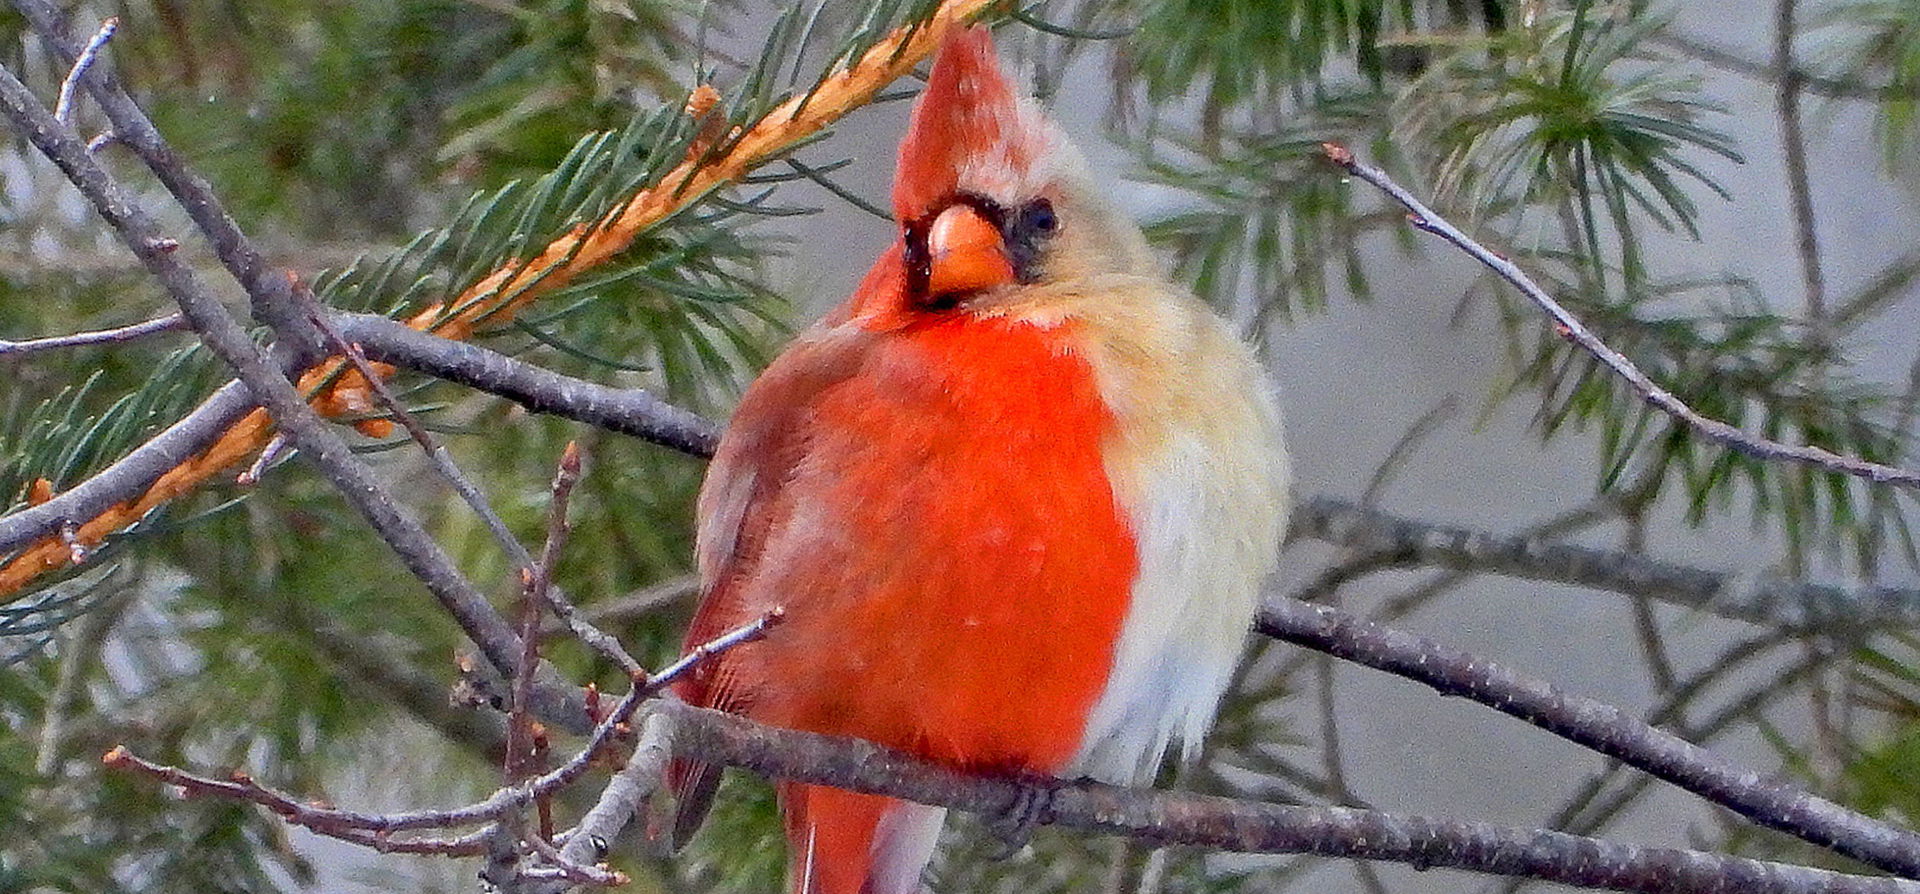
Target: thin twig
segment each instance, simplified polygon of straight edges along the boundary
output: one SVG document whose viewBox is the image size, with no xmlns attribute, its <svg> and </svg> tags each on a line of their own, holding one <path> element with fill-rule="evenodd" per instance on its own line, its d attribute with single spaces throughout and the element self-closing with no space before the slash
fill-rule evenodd
<svg viewBox="0 0 1920 894">
<path fill-rule="evenodd" d="M 1432 435 L 1458 411 L 1458 395 L 1450 393 L 1414 421 L 1395 442 L 1370 476 L 1359 500 L 1361 505 L 1371 507 L 1377 505 L 1380 497 L 1409 459 L 1424 441 Z"/>
<path fill-rule="evenodd" d="M 68 75 L 61 85 L 55 110 L 55 119 L 64 123 L 71 123 L 74 104 L 75 92 L 97 60 L 99 55 L 117 30 L 119 22 L 118 17 L 109 17 L 104 21 L 73 62 Z"/>
<path fill-rule="evenodd" d="M 252 463 L 235 478 L 235 484 L 242 487 L 250 487 L 261 481 L 266 472 L 289 453 L 289 444 L 284 434 L 276 434 L 266 444 Z"/>
<path fill-rule="evenodd" d="M 512 695 L 509 706 L 507 742 L 503 762 L 506 780 L 510 784 L 526 777 L 534 765 L 534 737 L 531 704 L 535 688 L 533 668 L 537 666 L 540 654 L 539 594 L 541 573 L 536 570 L 523 570 L 523 588 L 521 598 L 519 632 L 522 648 L 518 672 L 512 677 Z"/>
<path fill-rule="evenodd" d="M 398 398 L 386 381 L 392 370 L 377 370 L 357 344 L 350 341 L 330 324 L 324 308 L 304 282 L 289 272 L 288 291 L 307 319 L 321 334 L 333 352 L 344 357 L 367 382 L 378 405 L 397 421 L 428 457 L 429 461 L 481 521 L 512 563 L 526 574 L 535 571 L 535 558 L 512 532 L 470 478 L 461 471 L 445 447 Z"/>
<path fill-rule="evenodd" d="M 1329 655 L 1322 655 L 1317 667 L 1318 699 L 1320 714 L 1321 750 L 1329 795 L 1339 803 L 1348 806 L 1365 806 L 1353 790 L 1345 772 L 1343 756 L 1344 751 L 1340 740 L 1334 671 L 1335 659 Z M 1373 865 L 1368 862 L 1355 862 L 1352 869 L 1368 894 L 1387 894 L 1387 890 Z M 1143 881 L 1141 891 L 1147 890 L 1148 886 Z"/>
<path fill-rule="evenodd" d="M 350 830 L 384 834 L 421 829 L 441 829 L 484 822 L 494 818 L 501 808 L 491 799 L 469 807 L 444 811 L 419 811 L 400 814 L 365 814 L 301 801 L 261 785 L 248 774 L 236 772 L 224 781 L 144 760 L 122 746 L 116 746 L 103 756 L 102 763 L 109 768 L 139 772 L 194 795 L 211 795 L 258 804 L 298 825 L 322 833 Z"/>
<path fill-rule="evenodd" d="M 608 624 L 626 623 L 688 598 L 699 591 L 698 576 L 687 574 L 636 589 L 622 596 L 597 602 L 584 610 L 596 622 Z"/>
<path fill-rule="evenodd" d="M 567 626 L 574 636 L 613 662 L 631 677 L 645 678 L 644 668 L 617 639 L 588 620 L 551 582 L 552 570 L 569 529 L 566 518 L 570 496 L 580 477 L 583 457 L 576 443 L 569 441 L 551 486 L 549 524 L 543 554 L 538 567 L 543 579 L 537 593 L 539 601 Z"/>
<path fill-rule="evenodd" d="M 554 794 L 583 775 L 606 744 L 625 726 L 639 707 L 688 670 L 728 650 L 763 636 L 780 622 L 780 613 L 774 610 L 699 647 L 649 679 L 636 680 L 633 689 L 599 722 L 586 744 L 565 764 L 537 777 L 515 781 L 482 800 L 462 807 L 383 814 L 370 814 L 307 803 L 259 784 L 248 774 L 236 772 L 224 781 L 142 759 L 119 745 L 109 751 L 101 761 L 110 768 L 139 772 L 195 795 L 213 795 L 258 804 L 298 825 L 327 834 L 350 831 L 385 836 L 395 832 L 447 828 L 500 820 L 543 797 Z"/>
<path fill-rule="evenodd" d="M 38 352 L 75 347 L 129 342 L 152 334 L 176 331 L 187 328 L 183 314 L 176 312 L 161 317 L 120 327 L 19 341 L 0 340 L 0 359 L 14 359 Z"/>
<path fill-rule="evenodd" d="M 1832 336 L 1825 292 L 1826 288 L 1819 247 L 1809 174 L 1806 142 L 1803 134 L 1801 104 L 1804 76 L 1794 65 L 1797 0 L 1776 0 L 1773 64 L 1777 78 L 1776 100 L 1780 121 L 1790 202 L 1803 281 L 1807 315 L 1812 340 L 1819 349 L 1829 348 Z"/>
<path fill-rule="evenodd" d="M 1606 344 L 1511 261 L 1483 246 L 1442 218 L 1378 168 L 1358 161 L 1350 150 L 1337 144 L 1323 143 L 1325 156 L 1354 176 L 1373 185 L 1410 211 L 1411 224 L 1447 240 L 1512 284 L 1552 319 L 1556 332 L 1599 360 L 1630 386 L 1644 401 L 1693 429 L 1708 440 L 1762 460 L 1787 460 L 1880 483 L 1920 489 L 1920 472 L 1840 455 L 1816 446 L 1794 446 L 1756 435 L 1698 412 L 1649 377 L 1629 359 Z"/>
</svg>

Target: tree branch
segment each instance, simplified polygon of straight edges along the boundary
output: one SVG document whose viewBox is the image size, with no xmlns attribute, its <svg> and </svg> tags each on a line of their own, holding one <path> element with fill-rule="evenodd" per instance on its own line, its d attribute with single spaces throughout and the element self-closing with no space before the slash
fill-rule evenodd
<svg viewBox="0 0 1920 894">
<path fill-rule="evenodd" d="M 1424 869 L 1439 867 L 1538 879 L 1578 886 L 1640 892 L 1920 892 L 1920 883 L 1857 876 L 1694 851 L 1630 846 L 1546 831 L 1504 828 L 1482 823 L 1411 816 L 1351 808 L 1281 806 L 1187 793 L 1123 788 L 1087 781 L 1062 783 L 1047 794 L 1041 821 L 1082 831 L 1131 836 L 1157 845 L 1187 844 L 1245 853 L 1283 853 L 1400 862 Z M 1023 783 L 1003 778 L 970 776 L 864 742 L 761 726 L 739 717 L 665 701 L 655 707 L 653 717 L 671 720 L 671 754 L 750 769 L 765 776 L 885 795 L 989 815 L 1003 815 L 1022 798 Z"/>
<path fill-rule="evenodd" d="M 169 292 L 208 347 L 234 370 L 249 391 L 261 400 L 293 444 L 320 470 L 424 584 L 494 665 L 510 677 L 518 665 L 518 639 L 509 626 L 405 507 L 271 364 L 190 267 L 174 256 L 176 245 L 92 157 L 79 135 L 53 117 L 12 73 L 0 67 L 0 109 L 36 147 L 59 166 L 128 247 Z M 571 687 L 546 687 L 543 715 L 573 727 L 583 727 L 586 714 Z"/>
<path fill-rule="evenodd" d="M 556 415 L 665 446 L 696 457 L 709 457 L 720 436 L 715 424 L 638 389 L 620 389 L 568 376 L 468 343 L 450 340 L 377 315 L 329 311 L 326 320 L 348 340 L 357 343 L 369 358 L 414 370 L 512 400 L 532 411 Z M 120 460 L 44 503 L 0 518 L 0 554 L 57 534 L 68 520 L 95 518 L 76 532 L 82 542 L 96 543 L 113 529 L 114 519 L 97 520 L 115 506 L 135 518 L 193 488 L 198 469 L 232 462 L 208 451 L 233 434 L 232 426 L 267 426 L 265 414 L 246 419 L 254 404 L 245 388 L 235 381 L 217 391 L 191 413 Z M 30 553 L 0 568 L 0 596 L 16 590 L 41 572 L 64 563 Z"/>
<path fill-rule="evenodd" d="M 1627 383 L 1645 402 L 1696 431 L 1709 441 L 1762 460 L 1787 460 L 1880 483 L 1920 489 L 1920 472 L 1841 455 L 1813 445 L 1795 446 L 1754 435 L 1722 421 L 1704 416 L 1646 375 L 1631 360 L 1609 346 L 1541 288 L 1514 263 L 1480 244 L 1445 220 L 1376 167 L 1359 162 L 1347 148 L 1331 143 L 1322 143 L 1327 158 L 1354 176 L 1371 184 L 1412 212 L 1409 219 L 1412 224 L 1455 245 L 1516 287 L 1553 321 L 1556 332 L 1600 361 Z"/>
<path fill-rule="evenodd" d="M 720 435 L 717 426 L 695 414 L 665 402 L 642 390 L 615 388 L 563 375 L 473 344 L 444 338 L 384 317 L 368 314 L 330 313 L 329 320 L 348 339 L 359 344 L 369 357 L 513 400 L 532 411 L 556 415 L 655 443 L 698 457 L 710 457 Z"/>
<path fill-rule="evenodd" d="M 529 689 L 520 677 L 515 679 L 517 704 L 510 719 L 507 784 L 480 801 L 462 807 L 389 814 L 365 813 L 305 802 L 262 785 L 245 772 L 233 771 L 225 781 L 148 761 L 117 745 L 101 758 L 108 768 L 139 773 L 181 789 L 185 794 L 217 796 L 260 805 L 289 822 L 321 834 L 388 852 L 487 855 L 498 858 L 499 886 L 516 885 L 522 879 L 542 879 L 550 869 L 561 879 L 616 885 L 615 876 L 589 867 L 606 854 L 603 847 L 589 859 L 554 851 L 538 834 L 526 835 L 517 817 L 525 807 L 549 797 L 581 778 L 615 737 L 625 732 L 636 711 L 680 676 L 715 656 L 763 636 L 780 623 L 784 614 L 778 608 L 692 649 L 656 674 L 634 673 L 630 691 L 596 724 L 586 743 L 567 762 L 537 777 L 529 777 L 515 756 L 524 746 L 527 718 L 523 709 Z M 489 828 L 449 841 L 390 838 L 393 833 L 457 827 L 490 822 Z M 522 842 L 550 859 L 547 867 L 523 867 L 518 859 Z M 564 514 L 564 500 L 556 500 L 556 512 Z M 522 665 L 533 663 L 531 648 Z M 530 607 L 538 594 L 528 593 Z M 537 575 L 528 586 L 538 586 Z"/>
<path fill-rule="evenodd" d="M 1887 586 L 1840 587 L 1752 572 L 1715 571 L 1654 560 L 1633 552 L 1595 548 L 1525 536 L 1511 536 L 1409 519 L 1328 496 L 1316 496 L 1294 506 L 1290 530 L 1293 534 L 1344 546 L 1378 562 L 1421 565 L 1569 584 L 1631 595 L 1642 595 L 1686 608 L 1781 630 L 1803 633 L 1842 634 L 1920 624 L 1920 590 Z"/>
<path fill-rule="evenodd" d="M 1780 69 L 1673 31 L 1668 28 L 1655 32 L 1648 41 L 1667 46 L 1719 68 L 1759 81 L 1772 83 L 1790 78 L 1807 92 L 1830 98 L 1870 100 L 1884 102 L 1920 98 L 1920 90 L 1903 85 L 1876 85 L 1822 75 L 1799 68 L 1788 68 L 1784 78 Z"/>
<path fill-rule="evenodd" d="M 292 299 L 287 279 L 269 266 L 221 203 L 208 182 L 180 158 L 110 71 L 97 70 L 81 79 L 112 124 L 114 141 L 131 149 L 179 203 L 213 247 L 215 255 L 248 295 L 254 318 L 271 329 L 279 339 L 276 346 L 290 357 L 310 363 L 323 355 L 319 336 L 302 316 Z M 13 0 L 13 5 L 57 56 L 79 68 L 97 48 L 93 43 L 82 44 L 74 40 L 62 13 L 48 0 Z M 113 32 L 105 27 L 95 39 L 101 42 Z"/>
<path fill-rule="evenodd" d="M 1920 836 L 1727 762 L 1708 751 L 1651 726 L 1616 707 L 1560 691 L 1548 683 L 1513 672 L 1493 662 L 1413 634 L 1378 625 L 1333 608 L 1282 598 L 1267 600 L 1255 622 L 1258 632 L 1425 684 L 1443 695 L 1466 697 L 1654 775 L 1758 823 L 1907 878 L 1920 878 Z"/>
</svg>

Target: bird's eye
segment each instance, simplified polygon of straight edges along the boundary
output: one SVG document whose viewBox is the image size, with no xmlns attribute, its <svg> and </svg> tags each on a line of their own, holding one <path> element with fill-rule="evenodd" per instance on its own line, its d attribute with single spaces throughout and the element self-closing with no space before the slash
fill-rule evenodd
<svg viewBox="0 0 1920 894">
<path fill-rule="evenodd" d="M 1022 211 L 1022 222 L 1028 231 L 1038 234 L 1050 234 L 1056 229 L 1058 222 L 1049 200 L 1041 197 L 1026 205 Z"/>
</svg>

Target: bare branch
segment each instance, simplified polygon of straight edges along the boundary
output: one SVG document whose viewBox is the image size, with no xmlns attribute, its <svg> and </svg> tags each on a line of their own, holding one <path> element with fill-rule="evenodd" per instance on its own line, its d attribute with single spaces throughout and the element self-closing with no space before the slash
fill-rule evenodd
<svg viewBox="0 0 1920 894">
<path fill-rule="evenodd" d="M 1832 337 L 1820 251 L 1808 171 L 1808 155 L 1802 127 L 1801 103 L 1804 74 L 1794 67 L 1794 40 L 1797 34 L 1796 18 L 1797 0 L 1776 0 L 1773 66 L 1777 79 L 1776 98 L 1798 254 L 1802 270 L 1806 310 L 1814 342 L 1821 348 L 1828 347 Z"/>
<path fill-rule="evenodd" d="M 291 823 L 319 833 L 344 838 L 341 832 L 370 833 L 384 839 L 389 833 L 421 829 L 439 829 L 489 820 L 498 809 L 488 804 L 489 812 L 483 813 L 471 808 L 449 811 L 432 811 L 387 815 L 357 813 L 317 804 L 305 803 L 261 785 L 249 775 L 235 771 L 228 780 L 219 780 L 148 761 L 133 754 L 123 746 L 116 746 L 103 756 L 102 763 L 109 768 L 138 772 L 197 796 L 216 796 L 261 805 Z M 389 841 L 389 845 L 404 845 L 405 841 Z M 477 849 L 460 852 L 467 854 L 481 853 Z"/>
<path fill-rule="evenodd" d="M 1282 806 L 1186 793 L 1123 788 L 1083 781 L 1062 783 L 1050 792 L 1041 821 L 1068 828 L 1134 837 L 1153 844 L 1186 844 L 1246 853 L 1293 853 L 1405 863 L 1422 869 L 1438 867 L 1525 877 L 1585 887 L 1665 894 L 1685 892 L 1920 892 L 1920 883 L 1852 875 L 1695 851 L 1637 847 L 1547 831 L 1504 828 L 1482 823 L 1393 814 L 1356 808 Z M 765 776 L 879 794 L 990 815 L 1002 815 L 1022 797 L 1022 783 L 1007 778 L 970 776 L 865 742 L 761 726 L 738 717 L 672 702 L 661 702 L 648 717 L 671 719 L 671 754 L 750 769 Z M 611 838 L 601 825 L 594 832 L 602 842 Z"/>
<path fill-rule="evenodd" d="M 644 668 L 615 637 L 602 630 L 584 616 L 563 593 L 550 585 L 552 572 L 569 529 L 566 519 L 569 497 L 581 474 L 582 456 L 576 443 L 569 442 L 551 485 L 551 507 L 547 535 L 538 569 L 541 579 L 537 592 L 537 602 L 546 606 L 577 638 L 614 663 L 632 678 L 639 679 L 645 676 Z"/>
<path fill-rule="evenodd" d="M 1656 776 L 1761 824 L 1907 878 L 1920 878 L 1920 834 L 1865 816 L 1835 803 L 1736 766 L 1699 747 L 1644 722 L 1611 705 L 1563 692 L 1545 682 L 1522 675 L 1483 658 L 1331 608 L 1280 598 L 1267 600 L 1255 622 L 1258 632 L 1428 685 L 1443 695 L 1466 697 Z"/>
<path fill-rule="evenodd" d="M 642 705 L 685 672 L 729 649 L 759 638 L 778 625 L 784 614 L 775 609 L 698 647 L 650 678 L 637 674 L 630 692 L 596 725 L 586 744 L 566 763 L 533 779 L 523 778 L 516 772 L 507 785 L 481 801 L 459 808 L 390 814 L 371 814 L 306 803 L 261 785 L 246 773 L 236 771 L 223 781 L 141 759 L 120 745 L 110 750 L 101 760 L 107 767 L 141 773 L 194 795 L 219 796 L 260 805 L 291 822 L 314 831 L 388 852 L 486 854 L 488 839 L 504 831 L 518 812 L 578 780 Z M 566 880 L 611 884 L 613 876 L 587 866 L 604 856 L 604 849 L 590 858 L 562 853 L 551 866 Z M 494 822 L 495 826 L 455 840 L 461 850 L 447 850 L 448 842 L 393 841 L 391 833 L 443 828 Z M 538 852 L 544 843 L 535 834 L 521 837 Z M 525 723 L 525 713 L 515 710 L 514 727 Z"/>
<path fill-rule="evenodd" d="M 698 457 L 710 456 L 718 440 L 718 428 L 711 422 L 638 389 L 619 389 L 562 375 L 473 344 L 446 339 L 377 315 L 330 313 L 331 323 L 372 358 L 510 399 L 536 412 L 553 414 L 642 439 Z"/>
<path fill-rule="evenodd" d="M 1577 585 L 1629 595 L 1641 595 L 1687 608 L 1781 630 L 1841 635 L 1874 628 L 1905 627 L 1920 623 L 1920 590 L 1887 586 L 1840 587 L 1752 572 L 1715 571 L 1654 560 L 1633 552 L 1600 549 L 1528 536 L 1507 535 L 1412 520 L 1326 496 L 1316 496 L 1294 506 L 1291 534 L 1339 544 L 1371 559 L 1368 567 L 1386 564 L 1413 564 Z"/>
<path fill-rule="evenodd" d="M 1375 186 L 1413 213 L 1409 217 L 1414 226 L 1444 238 L 1515 286 L 1553 320 L 1556 332 L 1596 358 L 1627 383 L 1645 402 L 1691 428 L 1710 441 L 1762 460 L 1788 460 L 1876 482 L 1920 489 L 1920 472 L 1845 456 L 1812 445 L 1795 446 L 1754 435 L 1722 421 L 1702 415 L 1646 375 L 1626 357 L 1610 347 L 1524 273 L 1516 264 L 1481 245 L 1431 210 L 1378 168 L 1359 162 L 1347 148 L 1327 142 L 1322 146 L 1329 159 L 1356 177 Z"/>
<path fill-rule="evenodd" d="M 75 91 L 93 66 L 102 50 L 117 30 L 119 22 L 118 17 L 108 17 L 73 60 L 69 73 L 61 85 L 55 110 L 55 118 L 64 123 L 71 123 L 74 105 Z"/>
<path fill-rule="evenodd" d="M 175 331 L 186 328 L 185 318 L 177 312 L 157 318 L 120 327 L 19 341 L 0 340 L 0 360 L 16 359 L 42 351 L 103 344 L 123 343 L 154 334 Z"/>
</svg>

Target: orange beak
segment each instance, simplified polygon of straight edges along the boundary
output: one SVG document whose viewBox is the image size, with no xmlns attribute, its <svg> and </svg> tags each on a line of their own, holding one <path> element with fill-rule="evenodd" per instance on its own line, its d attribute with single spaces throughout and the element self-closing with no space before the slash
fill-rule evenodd
<svg viewBox="0 0 1920 894">
<path fill-rule="evenodd" d="M 996 226 L 971 205 L 955 204 L 942 211 L 931 224 L 927 237 L 929 272 L 927 292 L 931 296 L 956 295 L 1012 283 L 1017 279 L 1014 267 L 1008 256 L 1003 236 Z"/>
</svg>

